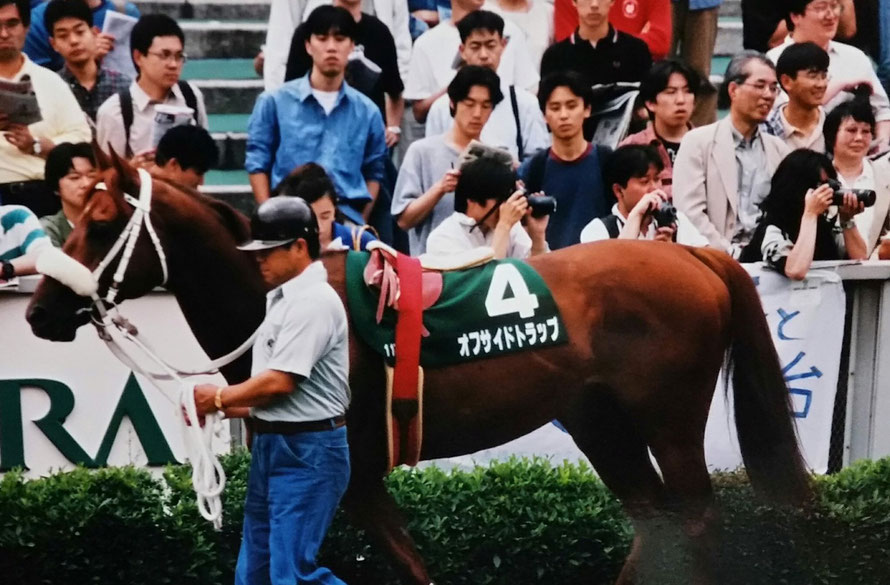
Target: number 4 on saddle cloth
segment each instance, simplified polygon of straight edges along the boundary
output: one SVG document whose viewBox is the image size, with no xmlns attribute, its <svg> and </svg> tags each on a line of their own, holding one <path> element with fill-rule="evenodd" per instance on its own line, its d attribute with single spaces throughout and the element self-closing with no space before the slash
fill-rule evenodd
<svg viewBox="0 0 890 585">
<path fill-rule="evenodd" d="M 346 276 L 347 300 L 354 330 L 362 340 L 383 356 L 387 369 L 387 417 L 389 468 L 402 464 L 415 465 L 419 459 L 422 431 L 423 370 L 567 343 L 567 335 L 556 304 L 545 282 L 531 266 L 519 260 L 491 260 L 491 254 L 445 269 L 440 258 L 412 258 L 375 242 L 368 252 L 348 252 Z"/>
</svg>

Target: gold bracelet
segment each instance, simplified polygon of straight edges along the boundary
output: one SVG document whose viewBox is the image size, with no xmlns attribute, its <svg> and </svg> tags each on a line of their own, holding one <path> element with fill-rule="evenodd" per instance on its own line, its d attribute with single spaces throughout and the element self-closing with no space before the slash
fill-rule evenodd
<svg viewBox="0 0 890 585">
<path fill-rule="evenodd" d="M 218 411 L 222 411 L 224 408 L 222 402 L 222 395 L 223 387 L 218 387 L 215 395 L 214 402 L 215 406 Z"/>
</svg>

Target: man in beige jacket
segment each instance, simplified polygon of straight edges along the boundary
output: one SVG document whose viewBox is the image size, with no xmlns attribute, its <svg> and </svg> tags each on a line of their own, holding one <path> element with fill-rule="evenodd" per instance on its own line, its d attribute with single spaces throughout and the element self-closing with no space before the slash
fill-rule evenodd
<svg viewBox="0 0 890 585">
<path fill-rule="evenodd" d="M 772 175 L 779 163 L 790 150 L 782 140 L 760 131 L 759 126 L 770 113 L 778 91 L 778 84 L 774 66 L 763 54 L 753 51 L 744 51 L 734 57 L 727 68 L 723 89 L 730 101 L 730 114 L 721 121 L 692 130 L 683 138 L 673 169 L 673 198 L 678 209 L 684 213 L 712 246 L 723 249 L 737 257 L 750 239 L 760 215 L 759 205 L 769 192 Z"/>
</svg>

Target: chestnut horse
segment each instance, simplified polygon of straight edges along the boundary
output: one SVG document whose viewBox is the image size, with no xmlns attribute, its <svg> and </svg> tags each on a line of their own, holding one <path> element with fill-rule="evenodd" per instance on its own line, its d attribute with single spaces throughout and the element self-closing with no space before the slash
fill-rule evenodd
<svg viewBox="0 0 890 585">
<path fill-rule="evenodd" d="M 652 519 L 667 519 L 693 552 L 689 582 L 711 583 L 713 543 L 707 528 L 712 517 L 712 489 L 704 455 L 705 427 L 720 368 L 726 361 L 733 375 L 735 420 L 744 461 L 754 487 L 774 500 L 803 505 L 810 497 L 810 487 L 791 419 L 789 396 L 754 285 L 747 273 L 724 252 L 650 242 L 611 241 L 572 247 L 529 260 L 550 288 L 568 331 L 568 344 L 426 371 L 422 459 L 456 456 L 495 446 L 530 432 L 554 419 L 559 420 L 634 521 L 635 539 L 618 583 L 642 583 L 644 562 L 659 544 Z M 248 237 L 246 220 L 227 205 L 156 179 L 151 216 L 170 268 L 167 288 L 176 295 L 187 321 L 210 357 L 230 352 L 251 334 L 264 317 L 264 287 L 254 261 L 234 247 Z M 352 403 L 348 413 L 348 430 L 353 472 L 343 503 L 349 514 L 392 558 L 403 582 L 415 585 L 432 583 L 423 562 L 385 485 L 384 374 L 382 357 L 352 334 L 350 348 Z M 100 162 L 107 190 L 91 190 L 84 210 L 63 251 L 92 270 L 103 258 L 134 211 L 122 194 L 138 192 L 138 175 L 124 162 L 115 157 Z M 76 329 L 87 322 L 90 302 L 51 278 L 43 278 L 26 313 L 34 334 L 52 340 L 72 340 Z M 162 281 L 160 264 L 149 236 L 141 233 L 120 291 L 121 300 L 146 294 Z M 345 254 L 334 253 L 323 256 L 330 282 L 345 301 Z M 244 357 L 222 372 L 234 384 L 249 376 L 249 357 Z M 108 270 L 100 280 L 100 295 L 110 285 Z M 659 475 L 650 458 L 650 449 L 660 469 Z"/>
</svg>

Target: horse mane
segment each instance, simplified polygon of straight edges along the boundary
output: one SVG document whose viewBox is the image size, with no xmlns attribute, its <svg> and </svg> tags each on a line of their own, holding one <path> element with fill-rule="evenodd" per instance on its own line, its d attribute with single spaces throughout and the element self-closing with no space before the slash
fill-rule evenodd
<svg viewBox="0 0 890 585">
<path fill-rule="evenodd" d="M 182 193 L 188 197 L 207 207 L 215 214 L 222 224 L 238 243 L 250 240 L 250 230 L 248 218 L 228 203 L 204 194 L 199 191 L 152 174 L 153 179 L 164 184 L 174 190 Z"/>
<path fill-rule="evenodd" d="M 212 210 L 218 217 L 221 221 L 223 225 L 233 236 L 237 243 L 245 242 L 250 239 L 250 229 L 248 219 L 240 212 L 233 207 L 228 203 L 200 193 L 198 193 L 198 199 Z"/>
</svg>

